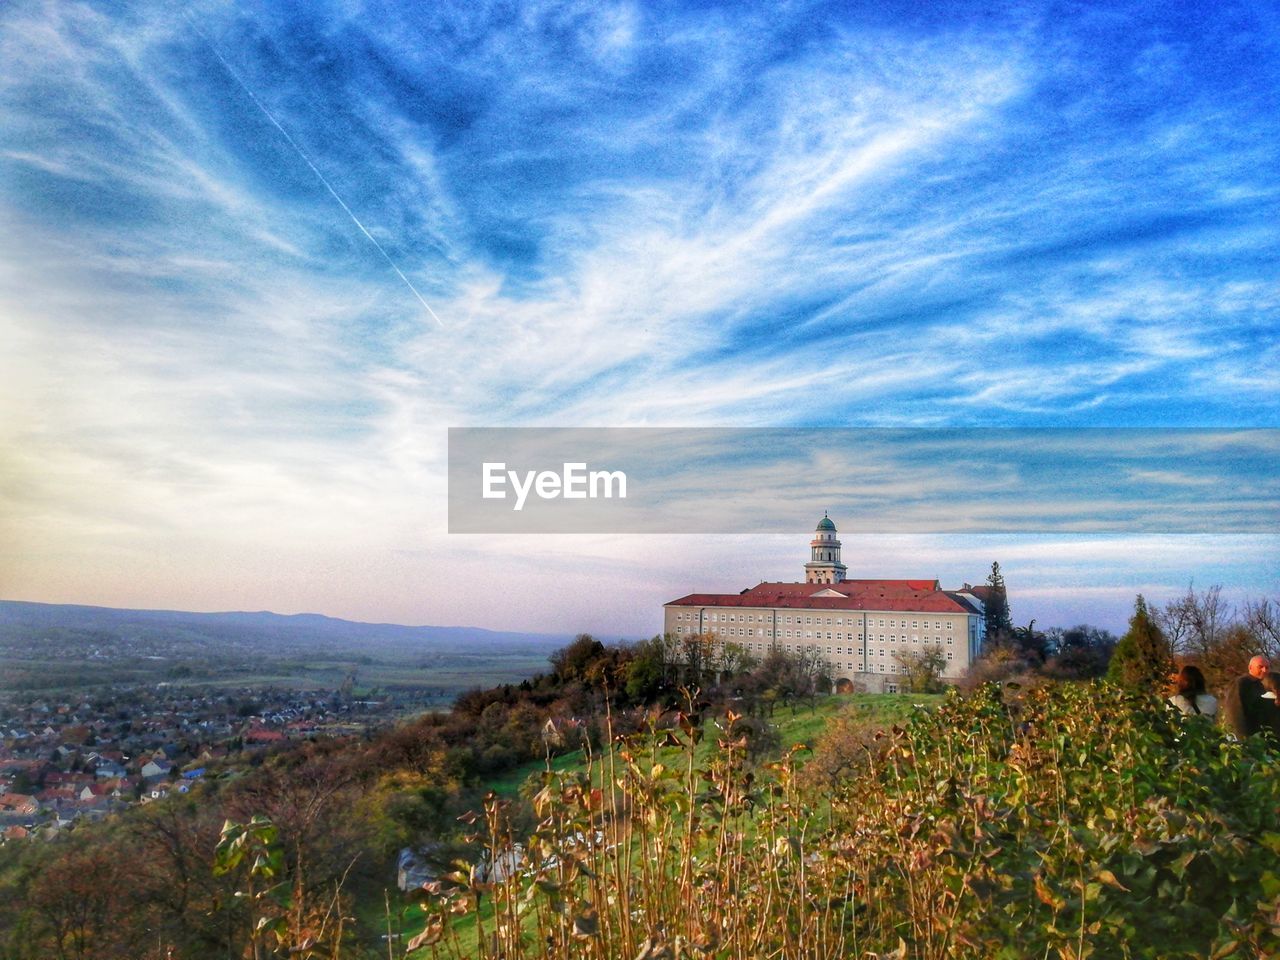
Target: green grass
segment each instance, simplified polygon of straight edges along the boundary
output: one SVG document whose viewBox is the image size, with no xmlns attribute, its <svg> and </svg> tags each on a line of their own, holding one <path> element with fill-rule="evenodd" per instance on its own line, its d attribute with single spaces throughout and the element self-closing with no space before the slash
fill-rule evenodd
<svg viewBox="0 0 1280 960">
<path fill-rule="evenodd" d="M 820 697 L 811 705 L 802 703 L 792 707 L 778 708 L 770 719 L 778 731 L 781 746 L 784 750 L 796 745 L 813 746 L 831 718 L 837 715 L 855 716 L 885 727 L 904 722 L 916 705 L 932 706 L 941 702 L 943 696 L 935 694 L 855 694 Z M 543 772 L 548 764 L 540 760 L 522 764 L 492 778 L 487 784 L 488 789 L 502 797 L 513 797 L 529 778 Z M 575 750 L 551 758 L 551 770 L 559 773 L 585 768 L 586 756 L 583 750 Z M 695 758 L 701 763 L 714 742 L 714 729 L 709 726 Z"/>
</svg>

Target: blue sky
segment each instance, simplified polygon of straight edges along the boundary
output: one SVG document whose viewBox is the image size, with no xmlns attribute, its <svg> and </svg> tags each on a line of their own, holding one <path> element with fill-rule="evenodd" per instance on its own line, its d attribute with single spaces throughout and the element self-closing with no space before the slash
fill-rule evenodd
<svg viewBox="0 0 1280 960">
<path fill-rule="evenodd" d="M 388 620 L 639 633 L 657 629 L 657 604 L 685 592 L 800 575 L 808 530 L 791 538 L 450 538 L 443 532 L 447 426 L 1280 426 L 1280 16 L 1265 4 L 706 4 L 134 3 L 17 2 L 0 12 L 0 595 L 26 599 L 208 609 L 262 607 Z M 862 537 L 842 527 L 853 574 L 978 580 L 1000 558 L 1020 617 L 1119 624 L 1138 589 L 1159 597 L 1196 582 L 1222 582 L 1237 596 L 1280 593 L 1275 537 Z"/>
</svg>

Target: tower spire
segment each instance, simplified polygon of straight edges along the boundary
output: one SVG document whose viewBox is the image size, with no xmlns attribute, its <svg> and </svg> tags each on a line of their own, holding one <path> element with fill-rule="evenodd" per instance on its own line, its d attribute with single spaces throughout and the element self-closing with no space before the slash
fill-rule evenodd
<svg viewBox="0 0 1280 960">
<path fill-rule="evenodd" d="M 839 583 L 845 579 L 846 567 L 840 560 L 841 543 L 836 536 L 837 531 L 826 510 L 824 516 L 818 523 L 811 543 L 811 559 L 805 565 L 806 583 Z"/>
</svg>

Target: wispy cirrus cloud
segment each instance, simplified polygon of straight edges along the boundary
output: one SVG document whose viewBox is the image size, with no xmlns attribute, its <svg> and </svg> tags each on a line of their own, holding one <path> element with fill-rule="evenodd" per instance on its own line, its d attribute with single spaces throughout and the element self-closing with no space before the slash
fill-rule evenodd
<svg viewBox="0 0 1280 960">
<path fill-rule="evenodd" d="M 492 568 L 493 558 L 443 539 L 444 426 L 470 424 L 1275 426 L 1280 294 L 1273 272 L 1280 177 L 1276 25 L 1246 5 L 1152 11 L 1136 3 L 1064 16 L 1034 3 L 1003 11 L 815 4 L 724 9 L 624 4 L 330 4 L 245 10 L 219 1 L 192 5 L 189 20 L 162 3 L 117 7 L 22 0 L 0 13 L 0 298 L 9 348 L 0 358 L 1 511 L 15 543 L 2 578 L 33 596 L 86 584 L 142 538 L 151 554 L 183 552 L 230 597 L 251 579 L 224 572 L 248 551 L 294 558 L 274 563 L 280 595 L 305 595 L 301 558 L 334 543 L 333 574 L 424 541 L 435 546 L 416 569 L 446 579 Z M 439 329 L 219 61 L 221 55 L 443 320 Z M 136 583 L 155 566 L 142 554 L 128 568 Z"/>
</svg>

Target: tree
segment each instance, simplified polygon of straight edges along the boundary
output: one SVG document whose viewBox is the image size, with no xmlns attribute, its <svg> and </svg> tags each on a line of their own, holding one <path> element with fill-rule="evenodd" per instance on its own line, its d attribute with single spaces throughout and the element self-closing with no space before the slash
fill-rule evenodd
<svg viewBox="0 0 1280 960">
<path fill-rule="evenodd" d="M 719 648 L 719 657 L 718 670 L 722 677 L 726 678 L 735 676 L 751 669 L 756 664 L 756 658 L 751 655 L 745 645 L 727 640 Z"/>
<path fill-rule="evenodd" d="M 30 902 L 47 928 L 52 948 L 51 954 L 61 960 L 87 960 L 92 957 L 119 956 L 118 943 L 132 932 L 115 921 L 125 904 L 122 891 L 124 878 L 121 851 L 108 849 L 103 845 L 69 851 L 45 866 L 35 880 L 30 893 Z"/>
<path fill-rule="evenodd" d="M 1270 599 L 1264 598 L 1257 601 L 1249 601 L 1244 604 L 1243 619 L 1251 634 L 1256 637 L 1260 650 L 1272 660 L 1280 660 L 1280 601 L 1274 604 Z"/>
<path fill-rule="evenodd" d="M 1138 595 L 1128 629 L 1115 648 L 1108 671 L 1108 679 L 1131 688 L 1157 691 L 1166 683 L 1174 665 L 1169 642 L 1149 610 L 1142 595 Z"/>
<path fill-rule="evenodd" d="M 714 671 L 720 645 L 719 637 L 710 631 L 679 638 L 680 673 L 685 684 L 700 685 L 705 684 Z"/>
<path fill-rule="evenodd" d="M 996 642 L 1012 633 L 1012 624 L 1005 584 L 998 562 L 993 562 L 991 572 L 987 579 L 988 590 L 984 605 L 984 616 L 987 642 Z"/>
<path fill-rule="evenodd" d="M 1087 679 L 1105 676 L 1117 641 L 1109 631 L 1083 624 L 1066 629 L 1053 628 L 1046 634 L 1049 656 L 1044 668 L 1049 675 L 1061 679 Z"/>
<path fill-rule="evenodd" d="M 666 674 L 666 645 L 661 638 L 656 637 L 635 646 L 633 656 L 626 668 L 624 688 L 626 695 L 633 703 L 648 704 L 657 699 L 665 686 Z"/>
<path fill-rule="evenodd" d="M 1166 603 L 1164 607 L 1153 614 L 1169 641 L 1171 648 L 1177 653 L 1203 660 L 1211 655 L 1235 619 L 1234 612 L 1222 597 L 1219 584 L 1198 593 L 1190 583 L 1184 596 Z"/>
<path fill-rule="evenodd" d="M 605 649 L 604 645 L 589 634 L 578 634 L 572 643 L 554 652 L 549 659 L 556 677 L 562 681 L 580 680 L 585 678 L 589 665 L 604 653 Z"/>
<path fill-rule="evenodd" d="M 939 693 L 945 688 L 941 678 L 946 666 L 946 658 L 940 646 L 929 646 L 918 652 L 904 652 L 894 655 L 906 678 L 902 683 L 903 692 L 916 693 Z"/>
</svg>

